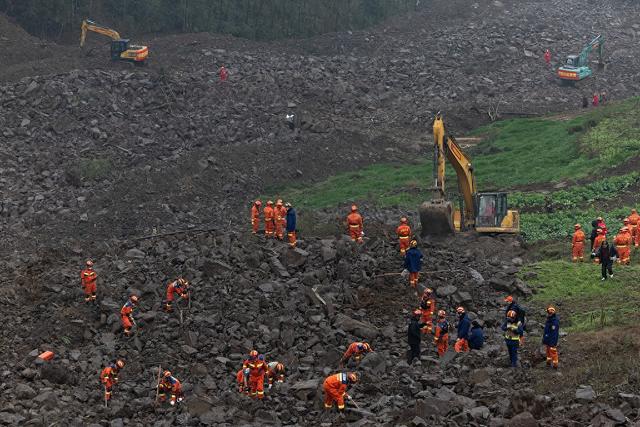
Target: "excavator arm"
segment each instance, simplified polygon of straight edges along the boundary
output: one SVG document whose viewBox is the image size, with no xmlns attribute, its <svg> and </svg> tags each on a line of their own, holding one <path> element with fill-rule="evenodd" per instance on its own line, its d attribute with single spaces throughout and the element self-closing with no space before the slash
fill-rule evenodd
<svg viewBox="0 0 640 427">
<path fill-rule="evenodd" d="M 109 37 L 113 40 L 120 40 L 121 38 L 119 33 L 114 30 L 97 24 L 93 21 L 85 19 L 82 23 L 81 31 L 81 35 L 80 46 L 83 47 L 85 43 L 86 35 L 88 31 L 95 32 Z"/>
</svg>

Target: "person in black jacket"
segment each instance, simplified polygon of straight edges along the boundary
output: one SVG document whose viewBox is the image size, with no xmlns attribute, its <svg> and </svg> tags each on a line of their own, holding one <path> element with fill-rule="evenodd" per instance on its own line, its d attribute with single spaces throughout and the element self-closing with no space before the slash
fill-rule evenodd
<svg viewBox="0 0 640 427">
<path fill-rule="evenodd" d="M 593 253 L 594 249 L 594 242 L 596 238 L 597 234 L 598 225 L 598 221 L 597 220 L 593 220 L 591 224 L 592 225 L 592 229 L 590 237 L 591 245 L 591 250 Z"/>
<path fill-rule="evenodd" d="M 618 255 L 616 248 L 612 245 L 610 246 L 607 240 L 605 240 L 597 251 L 595 256 L 599 261 L 601 265 L 602 281 L 607 280 L 607 273 L 608 271 L 609 278 L 613 278 L 613 273 L 612 268 L 613 262 L 617 259 Z"/>
<path fill-rule="evenodd" d="M 484 344 L 484 340 L 483 329 L 478 322 L 474 320 L 472 323 L 471 330 L 468 341 L 470 349 L 475 350 L 480 350 Z"/>
<path fill-rule="evenodd" d="M 420 346 L 421 344 L 421 338 L 422 334 L 421 329 L 426 325 L 419 322 L 421 314 L 421 310 L 414 310 L 408 326 L 408 342 L 410 349 L 407 353 L 407 362 L 410 366 L 415 358 L 419 360 L 421 352 Z"/>
</svg>

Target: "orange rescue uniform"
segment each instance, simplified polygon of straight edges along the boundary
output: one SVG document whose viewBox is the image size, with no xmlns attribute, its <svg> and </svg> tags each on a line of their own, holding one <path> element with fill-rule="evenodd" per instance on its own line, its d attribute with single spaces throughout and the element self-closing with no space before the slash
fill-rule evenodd
<svg viewBox="0 0 640 427">
<path fill-rule="evenodd" d="M 252 233 L 255 234 L 257 233 L 260 225 L 260 212 L 258 206 L 254 203 L 251 209 L 251 215 Z"/>
<path fill-rule="evenodd" d="M 91 268 L 87 268 L 82 270 L 80 275 L 81 279 L 81 284 L 84 291 L 85 297 L 85 301 L 87 302 L 96 300 L 97 283 L 97 273 Z"/>
<path fill-rule="evenodd" d="M 342 358 L 343 363 L 346 363 L 352 356 L 357 364 L 366 352 L 367 352 L 365 343 L 361 342 L 354 342 L 349 345 Z M 360 349 L 357 347 L 361 346 L 364 348 Z"/>
<path fill-rule="evenodd" d="M 275 215 L 275 211 L 273 207 L 268 205 L 264 208 L 263 212 L 265 224 L 265 233 L 266 237 L 274 237 L 275 231 L 274 233 L 275 226 L 274 221 Z"/>
<path fill-rule="evenodd" d="M 125 334 L 128 335 L 131 333 L 131 329 L 133 325 L 133 317 L 132 315 L 134 306 L 132 302 L 128 300 L 121 309 L 121 323 Z"/>
<path fill-rule="evenodd" d="M 584 257 L 585 234 L 582 229 L 578 229 L 573 233 L 572 244 L 572 261 L 575 262 L 579 261 L 583 261 Z"/>
<path fill-rule="evenodd" d="M 632 240 L 631 235 L 628 231 L 620 231 L 614 239 L 614 243 L 616 247 L 619 256 L 618 263 L 625 264 L 630 264 L 630 253 Z"/>
<path fill-rule="evenodd" d="M 606 235 L 602 232 L 598 234 L 594 240 L 593 251 L 593 252 L 597 252 L 600 247 L 602 244 L 606 239 Z M 594 259 L 594 263 L 598 264 L 599 262 L 599 258 L 595 257 Z"/>
<path fill-rule="evenodd" d="M 435 298 L 431 297 L 426 299 L 423 298 L 420 305 L 421 307 L 421 314 L 420 323 L 426 324 L 422 329 L 422 333 L 432 333 L 433 327 L 433 317 L 436 307 L 436 303 Z"/>
<path fill-rule="evenodd" d="M 406 224 L 402 224 L 397 227 L 396 231 L 397 237 L 398 235 L 400 252 L 403 256 L 410 247 L 411 233 L 411 228 Z"/>
<path fill-rule="evenodd" d="M 110 400 L 112 392 L 113 385 L 117 383 L 118 379 L 117 378 L 117 369 L 112 363 L 110 365 L 104 368 L 101 372 L 100 379 L 105 388 L 105 400 Z"/>
<path fill-rule="evenodd" d="M 439 357 L 443 357 L 448 350 L 449 340 L 448 330 L 449 326 L 448 322 L 446 320 L 440 319 L 436 325 L 436 329 L 434 341 L 437 346 L 437 350 Z"/>
<path fill-rule="evenodd" d="M 362 239 L 363 223 L 363 219 L 361 215 L 357 212 L 351 212 L 347 217 L 347 221 L 349 233 L 352 241 L 356 241 L 360 243 L 364 240 Z"/>
<path fill-rule="evenodd" d="M 632 236 L 634 245 L 638 247 L 640 243 L 640 216 L 634 208 L 631 214 L 627 219 L 629 220 L 629 224 L 630 232 Z"/>
<path fill-rule="evenodd" d="M 324 407 L 328 409 L 332 408 L 334 403 L 336 403 L 339 410 L 343 410 L 345 408 L 345 404 L 344 400 L 348 382 L 346 373 L 338 373 L 330 376 L 325 379 L 323 386 L 325 396 L 324 399 Z"/>
<path fill-rule="evenodd" d="M 275 234 L 278 239 L 283 240 L 284 236 L 284 231 L 286 224 L 286 208 L 281 205 L 274 207 L 275 219 Z"/>
<path fill-rule="evenodd" d="M 267 371 L 267 366 L 264 361 L 257 359 L 253 361 L 247 360 L 243 363 L 243 369 L 249 369 L 249 376 L 248 380 L 249 394 L 252 398 L 264 399 L 264 377 Z"/>
</svg>

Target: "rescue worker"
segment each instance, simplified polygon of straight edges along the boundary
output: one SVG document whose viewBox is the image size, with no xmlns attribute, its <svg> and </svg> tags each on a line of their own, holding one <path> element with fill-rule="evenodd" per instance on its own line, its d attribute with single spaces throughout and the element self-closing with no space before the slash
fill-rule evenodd
<svg viewBox="0 0 640 427">
<path fill-rule="evenodd" d="M 413 239 L 410 243 L 410 249 L 406 252 L 405 256 L 404 263 L 405 272 L 409 272 L 409 284 L 416 290 L 419 279 L 419 274 L 421 270 L 422 265 L 423 255 L 417 247 L 417 241 Z"/>
<path fill-rule="evenodd" d="M 275 212 L 272 201 L 268 199 L 266 206 L 263 211 L 265 226 L 265 236 L 268 238 L 273 238 L 275 235 L 275 222 L 274 224 L 275 216 Z"/>
<path fill-rule="evenodd" d="M 470 349 L 477 350 L 481 349 L 484 343 L 484 338 L 483 329 L 479 323 L 475 319 L 472 323 L 471 330 L 468 341 Z"/>
<path fill-rule="evenodd" d="M 350 399 L 350 396 L 346 392 L 348 386 L 358 382 L 358 377 L 356 373 L 348 372 L 350 373 L 343 372 L 339 373 L 333 374 L 326 378 L 323 384 L 324 396 L 324 405 L 325 409 L 331 409 L 335 402 L 339 411 L 343 411 L 345 407 L 344 398 Z"/>
<path fill-rule="evenodd" d="M 613 262 L 618 258 L 618 252 L 614 246 L 610 246 L 607 240 L 605 239 L 597 251 L 595 255 L 595 259 L 598 259 L 601 266 L 601 272 L 602 276 L 601 280 L 604 281 L 607 279 L 607 273 L 608 271 L 609 278 L 613 278 L 613 273 L 612 268 Z"/>
<path fill-rule="evenodd" d="M 546 49 L 544 53 L 544 59 L 547 66 L 550 66 L 551 64 L 551 54 L 549 49 Z"/>
<path fill-rule="evenodd" d="M 93 268 L 94 263 L 90 260 L 86 260 L 86 268 L 81 271 L 80 275 L 81 281 L 81 285 L 83 289 L 85 297 L 85 303 L 90 302 L 94 304 L 96 300 L 97 282 L 97 274 Z"/>
<path fill-rule="evenodd" d="M 239 393 L 243 393 L 247 395 L 248 397 L 249 393 L 248 380 L 249 369 L 247 368 L 241 368 L 236 374 L 236 381 L 237 379 L 238 389 Z"/>
<path fill-rule="evenodd" d="M 597 234 L 594 243 L 592 251 L 593 263 L 597 264 L 601 262 L 596 254 L 598 251 L 603 242 L 606 241 L 606 237 L 602 229 L 600 228 L 599 228 L 596 230 Z"/>
<path fill-rule="evenodd" d="M 600 104 L 604 104 L 603 105 L 607 102 L 607 96 L 605 91 L 602 91 L 600 94 L 600 99 L 599 97 Z"/>
<path fill-rule="evenodd" d="M 248 381 L 247 385 L 249 389 L 249 395 L 253 398 L 264 399 L 264 378 L 267 372 L 267 366 L 264 360 L 264 355 L 258 355 L 257 350 L 252 350 L 249 354 L 249 359 L 243 363 L 243 369 L 248 369 Z"/>
<path fill-rule="evenodd" d="M 598 93 L 594 93 L 593 95 L 592 102 L 593 107 L 598 107 L 599 103 L 599 95 Z"/>
<path fill-rule="evenodd" d="M 421 349 L 420 350 L 421 340 L 421 330 L 425 327 L 425 323 L 419 321 L 420 318 L 423 312 L 420 310 L 414 310 L 411 316 L 408 327 L 408 340 L 409 350 L 407 353 L 407 362 L 410 366 L 414 359 L 420 359 Z"/>
<path fill-rule="evenodd" d="M 572 262 L 579 262 L 577 261 L 583 262 L 584 258 L 584 249 L 585 235 L 582 229 L 580 224 L 575 224 L 574 227 L 575 230 L 572 239 Z"/>
<path fill-rule="evenodd" d="M 219 73 L 219 77 L 221 82 L 225 82 L 228 78 L 228 72 L 224 65 L 223 64 L 220 68 Z"/>
<path fill-rule="evenodd" d="M 411 229 L 409 225 L 408 226 L 408 221 L 406 217 L 402 217 L 400 220 L 400 225 L 396 229 L 396 233 L 399 240 L 399 244 L 400 253 L 403 257 L 410 246 L 411 234 Z"/>
<path fill-rule="evenodd" d="M 275 230 L 276 238 L 280 240 L 284 240 L 284 231 L 286 224 L 286 217 L 287 211 L 283 205 L 283 201 L 280 199 L 276 201 L 276 206 L 274 210 L 275 216 Z"/>
<path fill-rule="evenodd" d="M 295 210 L 290 203 L 285 203 L 286 213 L 286 228 L 289 244 L 291 248 L 295 248 L 297 244 L 296 226 L 297 220 L 297 216 Z"/>
<path fill-rule="evenodd" d="M 520 340 L 520 345 L 524 346 L 525 337 L 524 336 L 524 332 L 526 332 L 526 310 L 518 304 L 516 300 L 512 296 L 508 296 L 503 300 L 508 303 L 508 304 L 505 310 L 505 318 L 508 313 L 512 310 L 516 312 L 516 318 L 522 325 L 523 333 Z"/>
<path fill-rule="evenodd" d="M 436 303 L 434 295 L 433 290 L 429 288 L 426 288 L 423 293 L 420 304 L 421 314 L 420 322 L 426 325 L 422 328 L 423 333 L 432 333 L 433 329 L 434 314 L 436 309 Z"/>
<path fill-rule="evenodd" d="M 458 315 L 458 321 L 456 326 L 457 332 L 457 339 L 454 348 L 457 353 L 469 351 L 469 346 L 468 342 L 471 322 L 464 308 L 460 306 L 455 310 Z"/>
<path fill-rule="evenodd" d="M 559 320 L 556 313 L 556 309 L 552 306 L 547 307 L 547 317 L 544 329 L 542 342 L 546 349 L 546 362 L 547 366 L 551 366 L 555 369 L 558 369 L 559 360 L 557 346 L 559 338 Z"/>
<path fill-rule="evenodd" d="M 631 240 L 631 235 L 627 226 L 623 226 L 618 233 L 614 239 L 614 244 L 618 253 L 619 257 L 617 261 L 619 264 L 628 265 L 630 262 Z"/>
<path fill-rule="evenodd" d="M 603 218 L 602 217 L 598 217 L 597 220 L 597 228 L 600 228 L 605 235 L 607 234 L 608 230 L 605 222 Z"/>
<path fill-rule="evenodd" d="M 262 204 L 260 200 L 256 200 L 253 204 L 251 210 L 251 218 L 252 232 L 253 234 L 257 234 L 260 224 L 260 210 L 261 204 Z"/>
<path fill-rule="evenodd" d="M 100 380 L 104 387 L 105 391 L 104 397 L 105 401 L 110 401 L 112 394 L 113 386 L 118 383 L 118 374 L 121 369 L 125 366 L 125 362 L 122 360 L 118 360 L 111 363 L 102 370 L 100 376 Z"/>
<path fill-rule="evenodd" d="M 371 347 L 368 343 L 364 342 L 352 342 L 349 346 L 343 355 L 340 361 L 340 367 L 344 366 L 352 357 L 356 364 L 357 365 L 364 356 L 368 353 L 373 351 Z"/>
<path fill-rule="evenodd" d="M 640 228 L 638 227 L 640 224 L 640 215 L 638 214 L 636 209 L 632 209 L 630 214 L 628 218 L 629 222 L 630 231 L 632 236 L 635 247 L 638 247 L 640 243 L 640 234 L 639 232 Z"/>
<path fill-rule="evenodd" d="M 131 295 L 128 300 L 121 309 L 120 314 L 121 318 L 121 322 L 124 332 L 125 336 L 130 336 L 132 326 L 135 325 L 135 321 L 133 317 L 133 311 L 135 307 L 138 303 L 138 297 L 135 295 Z"/>
<path fill-rule="evenodd" d="M 170 405 L 174 405 L 183 401 L 184 395 L 182 390 L 181 383 L 178 379 L 173 376 L 171 372 L 167 370 L 163 373 L 162 377 L 158 386 L 158 396 L 161 402 L 166 399 L 166 394 L 170 392 Z"/>
<path fill-rule="evenodd" d="M 285 368 L 284 364 L 276 361 L 272 361 L 267 364 L 267 372 L 266 374 L 268 382 L 268 388 L 271 389 L 274 382 L 283 383 L 285 379 Z"/>
<path fill-rule="evenodd" d="M 356 205 L 351 205 L 351 213 L 347 217 L 347 221 L 348 229 L 351 240 L 355 242 L 362 243 L 363 241 L 363 219 L 359 212 Z"/>
<path fill-rule="evenodd" d="M 174 281 L 168 284 L 166 292 L 166 299 L 164 309 L 167 312 L 172 312 L 172 303 L 177 295 L 182 299 L 189 299 L 189 284 L 187 280 L 183 278 L 179 278 Z"/>
<path fill-rule="evenodd" d="M 523 334 L 523 324 L 517 320 L 517 315 L 514 310 L 510 310 L 507 314 L 506 318 L 502 326 L 502 330 L 505 332 L 504 335 L 505 342 L 508 350 L 511 367 L 517 367 L 518 355 L 518 350 L 520 343 L 520 339 Z"/>
<path fill-rule="evenodd" d="M 434 341 L 435 345 L 436 344 L 439 357 L 443 357 L 448 350 L 449 340 L 448 330 L 449 332 L 449 324 L 446 318 L 446 312 L 443 310 L 439 310 L 438 313 L 438 321 L 437 319 Z"/>
<path fill-rule="evenodd" d="M 591 245 L 591 252 L 595 251 L 594 250 L 595 238 L 596 240 L 597 234 L 597 220 L 593 220 L 591 224 L 592 228 L 590 237 Z"/>
</svg>

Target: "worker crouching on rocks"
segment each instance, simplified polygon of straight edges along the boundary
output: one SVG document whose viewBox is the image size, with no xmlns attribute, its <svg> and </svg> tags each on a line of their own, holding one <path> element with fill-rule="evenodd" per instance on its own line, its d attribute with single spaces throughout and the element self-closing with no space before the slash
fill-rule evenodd
<svg viewBox="0 0 640 427">
<path fill-rule="evenodd" d="M 559 360 L 557 346 L 559 338 L 559 320 L 556 313 L 556 309 L 552 306 L 547 307 L 547 317 L 544 329 L 543 339 L 542 341 L 546 349 L 546 364 L 556 369 L 558 368 Z"/>
<path fill-rule="evenodd" d="M 172 312 L 172 304 L 176 297 L 176 295 L 183 299 L 189 299 L 189 284 L 187 280 L 183 278 L 179 278 L 167 285 L 166 298 L 164 309 L 167 312 Z"/>
<path fill-rule="evenodd" d="M 458 315 L 458 321 L 456 326 L 457 332 L 457 339 L 454 348 L 457 353 L 464 352 L 469 352 L 469 345 L 468 341 L 471 324 L 471 322 L 468 315 L 463 307 L 458 307 L 456 311 Z"/>
<path fill-rule="evenodd" d="M 468 342 L 469 342 L 469 348 L 473 350 L 479 350 L 483 347 L 485 339 L 484 336 L 483 329 L 479 323 L 474 320 L 472 324 Z"/>
<path fill-rule="evenodd" d="M 373 351 L 371 347 L 368 343 L 364 342 L 352 342 L 349 346 L 342 357 L 340 362 L 340 366 L 345 366 L 352 357 L 356 364 L 359 364 L 360 360 L 368 353 Z"/>
<path fill-rule="evenodd" d="M 502 330 L 505 332 L 504 335 L 505 342 L 508 350 L 510 361 L 510 367 L 517 367 L 518 357 L 518 351 L 520 343 L 520 339 L 523 334 L 523 325 L 517 318 L 517 314 L 514 310 L 510 310 L 507 314 L 506 318 L 502 326 Z"/>
<path fill-rule="evenodd" d="M 342 372 L 341 373 L 333 374 L 326 378 L 323 384 L 324 396 L 324 409 L 331 409 L 335 402 L 339 411 L 343 411 L 345 407 L 345 398 L 350 399 L 350 397 L 346 392 L 349 385 L 357 384 L 358 380 L 357 373 L 349 372 L 350 373 Z"/>
<path fill-rule="evenodd" d="M 267 364 L 267 371 L 266 375 L 268 382 L 268 387 L 270 390 L 275 382 L 279 383 L 283 383 L 285 379 L 285 365 L 277 361 L 272 361 Z"/>
<path fill-rule="evenodd" d="M 167 392 L 171 394 L 170 403 L 172 406 L 183 401 L 184 395 L 182 389 L 181 382 L 176 378 L 172 375 L 170 371 L 164 371 L 162 377 L 158 386 L 158 396 L 161 401 L 165 401 Z"/>
<path fill-rule="evenodd" d="M 135 325 L 135 321 L 133 317 L 133 311 L 138 303 L 138 297 L 135 295 L 131 295 L 128 300 L 121 309 L 120 315 L 121 317 L 121 322 L 124 332 L 125 336 L 130 336 L 132 332 L 131 333 L 131 328 Z"/>
<path fill-rule="evenodd" d="M 111 399 L 112 395 L 113 386 L 118 383 L 118 375 L 120 370 L 125 366 L 125 362 L 122 360 L 118 360 L 111 363 L 101 371 L 100 380 L 104 387 L 104 398 L 106 403 Z"/>
</svg>

